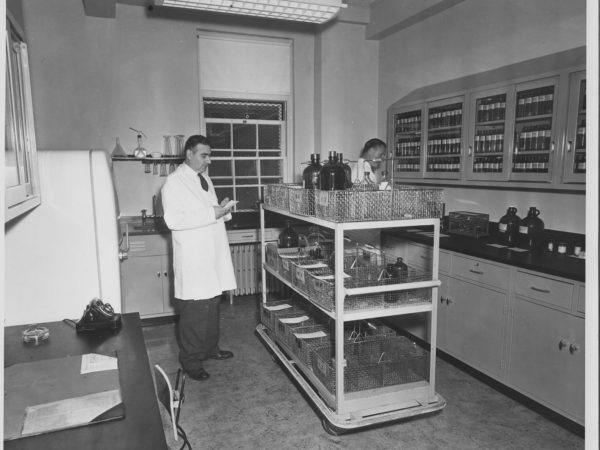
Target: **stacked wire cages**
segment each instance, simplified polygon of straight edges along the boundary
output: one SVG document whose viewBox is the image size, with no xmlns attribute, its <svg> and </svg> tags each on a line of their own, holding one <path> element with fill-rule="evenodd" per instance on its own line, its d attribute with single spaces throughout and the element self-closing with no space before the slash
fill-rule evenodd
<svg viewBox="0 0 600 450">
<path fill-rule="evenodd" d="M 294 289 L 307 296 L 314 303 L 326 311 L 335 312 L 335 286 L 334 263 L 335 255 L 331 248 L 323 246 L 320 252 L 321 258 L 315 258 L 311 252 L 303 248 L 279 249 L 273 242 L 266 245 L 266 264 L 292 285 Z M 391 285 L 432 280 L 431 271 L 407 265 L 405 271 L 399 274 L 390 272 L 389 267 L 397 261 L 397 257 L 365 245 L 355 244 L 344 249 L 344 287 L 349 288 L 359 288 Z M 344 300 L 344 311 L 374 310 L 410 304 L 431 303 L 431 288 L 397 290 L 357 295 L 348 295 Z"/>
<path fill-rule="evenodd" d="M 420 381 L 429 379 L 428 352 L 405 337 L 397 335 L 395 331 L 376 319 L 371 319 L 344 323 L 344 353 L 346 362 L 344 371 L 345 391 L 352 392 Z M 316 376 L 330 393 L 335 393 L 335 359 L 334 326 L 333 321 L 306 302 L 293 297 L 288 299 L 262 303 L 261 320 L 279 344 L 283 348 Z"/>
<path fill-rule="evenodd" d="M 443 213 L 443 188 L 425 188 L 406 185 L 398 185 L 388 190 L 376 190 L 364 189 L 358 184 L 349 189 L 331 191 L 303 189 L 300 185 L 280 184 L 270 184 L 265 186 L 264 197 L 265 205 L 285 210 L 296 214 L 316 217 L 334 222 L 351 222 L 418 219 L 431 218 L 441 218 Z"/>
</svg>

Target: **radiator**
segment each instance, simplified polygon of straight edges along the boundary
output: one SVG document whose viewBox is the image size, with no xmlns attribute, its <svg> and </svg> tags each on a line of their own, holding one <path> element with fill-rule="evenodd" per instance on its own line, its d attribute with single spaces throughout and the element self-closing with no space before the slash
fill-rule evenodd
<svg viewBox="0 0 600 450">
<path fill-rule="evenodd" d="M 260 243 L 254 243 L 234 244 L 230 245 L 230 249 L 237 285 L 237 289 L 231 292 L 232 294 L 238 296 L 258 294 L 262 292 L 261 271 L 261 262 Z M 280 292 L 285 288 L 283 284 L 273 277 L 267 277 L 267 292 Z"/>
</svg>

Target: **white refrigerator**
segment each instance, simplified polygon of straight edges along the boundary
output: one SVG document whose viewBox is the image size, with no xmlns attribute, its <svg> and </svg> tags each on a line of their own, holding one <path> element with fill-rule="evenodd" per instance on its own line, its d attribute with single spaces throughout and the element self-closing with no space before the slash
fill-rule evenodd
<svg viewBox="0 0 600 450">
<path fill-rule="evenodd" d="M 118 220 L 119 212 L 109 154 L 103 150 L 47 150 L 38 152 L 38 159 L 42 204 L 5 225 L 5 303 L 4 308 L 5 326 L 36 323 L 61 320 L 66 318 L 78 320 L 91 299 L 97 297 L 111 304 L 117 313 L 121 311 L 121 291 L 119 267 L 119 235 Z"/>
</svg>

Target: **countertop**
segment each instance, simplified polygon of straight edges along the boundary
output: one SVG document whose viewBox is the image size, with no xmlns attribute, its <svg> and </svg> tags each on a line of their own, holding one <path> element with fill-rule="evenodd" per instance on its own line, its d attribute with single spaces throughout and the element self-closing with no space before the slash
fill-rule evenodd
<svg viewBox="0 0 600 450">
<path fill-rule="evenodd" d="M 507 248 L 497 248 L 487 244 L 499 244 L 498 240 L 495 236 L 475 238 L 453 235 L 440 238 L 440 248 L 446 250 L 457 252 L 467 255 L 518 267 L 578 281 L 585 282 L 585 259 L 566 255 L 560 255 L 555 252 L 550 252 L 544 249 L 521 252 L 512 251 Z M 409 232 L 399 229 L 381 231 L 383 235 L 396 236 L 431 245 L 433 241 L 431 237 L 413 232 Z M 568 253 L 572 253 L 572 246 L 567 246 Z"/>
</svg>

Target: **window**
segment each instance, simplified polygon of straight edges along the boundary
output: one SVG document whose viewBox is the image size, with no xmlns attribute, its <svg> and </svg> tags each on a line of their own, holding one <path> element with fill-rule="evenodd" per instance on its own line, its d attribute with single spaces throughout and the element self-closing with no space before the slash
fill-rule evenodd
<svg viewBox="0 0 600 450">
<path fill-rule="evenodd" d="M 257 209 L 259 200 L 262 196 L 262 186 L 271 183 L 281 183 L 283 179 L 283 167 L 285 152 L 285 102 L 280 102 L 253 100 L 240 100 L 205 98 L 203 103 L 206 134 L 211 143 L 212 155 L 209 173 L 219 199 L 226 197 L 237 200 L 236 211 Z"/>
<path fill-rule="evenodd" d="M 7 15 L 6 28 L 6 73 L 5 96 L 5 190 L 6 208 L 5 222 L 40 204 L 39 187 L 37 179 L 37 163 L 30 84 L 27 48 L 21 33 L 11 19 Z"/>
</svg>

